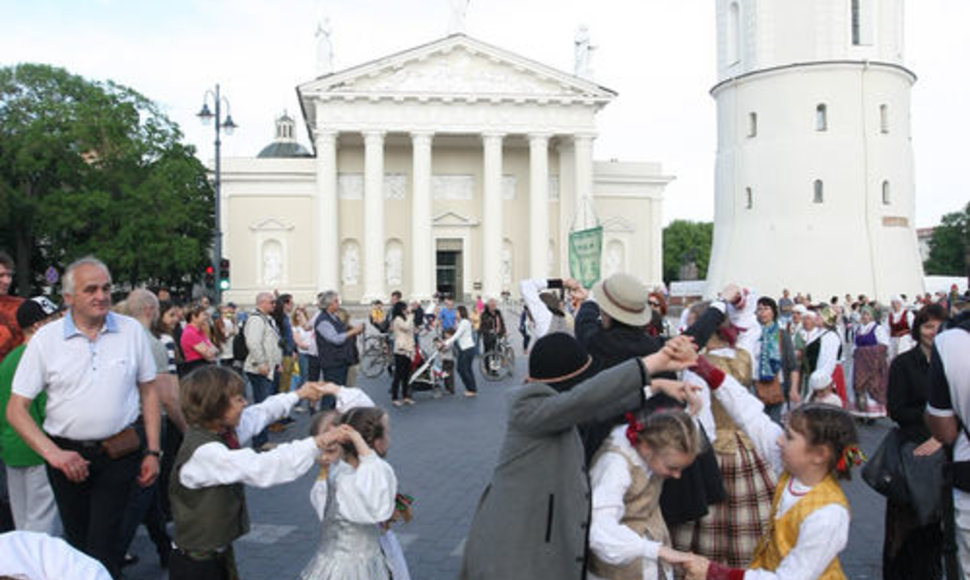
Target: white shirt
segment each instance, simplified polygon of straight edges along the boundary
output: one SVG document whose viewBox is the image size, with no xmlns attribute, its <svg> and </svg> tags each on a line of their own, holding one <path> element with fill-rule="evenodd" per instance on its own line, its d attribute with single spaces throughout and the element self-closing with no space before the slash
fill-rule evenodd
<svg viewBox="0 0 970 580">
<path fill-rule="evenodd" d="M 343 461 L 339 461 L 331 466 L 327 478 L 317 480 L 311 490 L 310 499 L 319 519 L 323 520 L 327 499 L 327 486 L 332 483 L 335 487 L 338 515 L 346 520 L 358 524 L 377 524 L 389 520 L 395 507 L 395 498 L 397 491 L 396 475 L 391 467 L 373 451 L 362 457 L 356 469 Z"/>
<path fill-rule="evenodd" d="M 552 314 L 539 296 L 540 292 L 548 288 L 548 280 L 544 278 L 538 278 L 536 279 L 524 279 L 520 281 L 520 295 L 528 307 L 534 322 L 534 338 L 541 338 L 547 334 L 552 320 Z"/>
<path fill-rule="evenodd" d="M 12 387 L 12 393 L 33 399 L 43 390 L 47 391 L 46 417 L 43 428 L 48 434 L 76 440 L 100 440 L 115 434 L 132 424 L 140 413 L 140 397 L 137 384 L 153 381 L 156 375 L 156 368 L 144 328 L 133 318 L 109 312 L 94 342 L 76 329 L 70 310 L 66 316 L 41 328 L 29 342 L 15 374 Z"/>
<path fill-rule="evenodd" d="M 827 331 L 823 330 L 821 335 L 817 340 L 821 340 L 820 348 L 815 371 L 811 375 L 810 379 L 815 376 L 831 377 L 834 372 L 838 362 L 839 349 L 841 345 L 841 341 L 835 331 Z M 810 343 L 806 343 L 806 351 L 807 347 Z"/>
<path fill-rule="evenodd" d="M 590 469 L 589 474 L 592 493 L 592 505 L 589 538 L 590 550 L 605 563 L 613 565 L 622 565 L 641 557 L 643 580 L 656 580 L 658 576 L 657 558 L 661 543 L 640 535 L 620 522 L 625 512 L 624 496 L 632 483 L 628 460 L 648 478 L 653 476 L 647 465 L 631 446 L 625 435 L 627 425 L 621 425 L 614 428 L 604 445 L 611 445 L 618 448 L 621 455 L 611 452 L 600 455 Z M 597 580 L 597 575 L 587 573 L 591 580 Z M 652 509 L 660 510 L 659 501 Z"/>
<path fill-rule="evenodd" d="M 312 437 L 281 444 L 273 450 L 263 453 L 257 453 L 250 448 L 245 447 L 256 433 L 260 432 L 269 424 L 288 415 L 300 398 L 293 392 L 271 396 L 261 403 L 244 409 L 236 430 L 237 439 L 243 448 L 232 450 L 220 442 L 209 442 L 198 447 L 180 471 L 180 483 L 190 489 L 238 483 L 260 487 L 267 487 L 295 480 L 311 468 L 318 453 L 315 441 Z"/>
<path fill-rule="evenodd" d="M 72 580 L 111 580 L 111 576 L 100 562 L 75 549 L 62 539 L 36 532 L 13 531 L 0 535 L 0 576 L 7 576 L 20 580 L 61 580 L 70 578 Z"/>
<path fill-rule="evenodd" d="M 468 319 L 461 319 L 457 326 L 455 334 L 444 342 L 444 346 L 450 346 L 456 342 L 457 342 L 459 349 L 463 351 L 474 347 L 475 345 L 471 323 Z"/>
<path fill-rule="evenodd" d="M 847 545 L 850 521 L 849 511 L 841 505 L 831 504 L 815 510 L 802 521 L 799 529 L 798 540 L 774 572 L 762 570 L 747 570 L 744 576 L 745 580 L 814 580 L 819 578 L 829 564 Z M 745 432 L 756 448 L 761 457 L 765 458 L 777 476 L 784 471 L 778 438 L 782 436 L 784 430 L 763 412 L 764 405 L 730 375 L 726 375 L 722 384 L 714 393 L 731 417 Z M 786 486 L 774 517 L 779 520 L 810 488 L 792 476 L 790 486 Z"/>
</svg>

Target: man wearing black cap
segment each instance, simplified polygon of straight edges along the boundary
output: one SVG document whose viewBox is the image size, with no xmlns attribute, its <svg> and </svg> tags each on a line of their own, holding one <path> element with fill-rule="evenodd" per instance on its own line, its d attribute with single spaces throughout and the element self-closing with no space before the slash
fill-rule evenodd
<svg viewBox="0 0 970 580">
<path fill-rule="evenodd" d="M 6 466 L 11 506 L 16 529 L 58 535 L 60 531 L 60 523 L 52 489 L 49 484 L 42 457 L 30 448 L 0 413 L 0 458 Z M 13 377 L 27 344 L 36 331 L 59 315 L 59 308 L 45 296 L 37 296 L 22 303 L 16 313 L 16 319 L 26 341 L 12 350 L 0 364 L 0 409 L 5 409 L 10 398 Z M 42 394 L 32 401 L 29 411 L 31 417 L 38 426 L 44 422 L 46 395 Z"/>
<path fill-rule="evenodd" d="M 565 333 L 551 333 L 539 339 L 530 353 L 528 383 L 511 393 L 507 431 L 490 484 L 483 493 L 467 539 L 460 575 L 461 580 L 533 580 L 538 578 L 579 579 L 584 575 L 590 504 L 590 489 L 577 424 L 592 420 L 602 420 L 630 408 L 639 406 L 648 393 L 651 374 L 684 368 L 697 359 L 689 337 L 672 338 L 657 354 L 630 360 L 595 376 L 591 357 L 576 339 Z M 682 396 L 683 391 L 669 394 Z"/>
</svg>

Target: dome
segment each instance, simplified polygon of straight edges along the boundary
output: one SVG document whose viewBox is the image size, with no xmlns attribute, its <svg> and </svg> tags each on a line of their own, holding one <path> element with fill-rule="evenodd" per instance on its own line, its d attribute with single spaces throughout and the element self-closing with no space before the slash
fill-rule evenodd
<svg viewBox="0 0 970 580">
<path fill-rule="evenodd" d="M 294 132 L 295 126 L 295 121 L 285 112 L 275 120 L 275 133 L 276 137 L 273 142 L 263 148 L 256 157 L 261 158 L 279 158 L 302 157 L 312 157 L 311 153 L 304 147 L 297 142 Z"/>
<path fill-rule="evenodd" d="M 289 142 L 274 141 L 263 148 L 257 155 L 258 158 L 277 158 L 300 157 L 312 157 L 311 153 L 303 146 L 295 141 Z"/>
</svg>

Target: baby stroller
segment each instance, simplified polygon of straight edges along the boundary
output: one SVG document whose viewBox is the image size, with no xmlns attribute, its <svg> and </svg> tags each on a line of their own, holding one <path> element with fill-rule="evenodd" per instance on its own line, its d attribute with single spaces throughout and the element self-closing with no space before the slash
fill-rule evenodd
<svg viewBox="0 0 970 580">
<path fill-rule="evenodd" d="M 412 391 L 432 391 L 434 399 L 442 396 L 445 386 L 445 380 L 447 373 L 442 369 L 440 352 L 433 346 L 429 351 L 423 352 L 418 347 L 411 363 L 411 372 L 409 380 L 409 386 Z"/>
</svg>

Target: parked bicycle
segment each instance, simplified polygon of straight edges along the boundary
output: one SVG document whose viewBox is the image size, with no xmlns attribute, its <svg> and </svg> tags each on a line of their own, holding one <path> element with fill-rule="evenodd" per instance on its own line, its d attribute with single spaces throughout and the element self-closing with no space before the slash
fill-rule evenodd
<svg viewBox="0 0 970 580">
<path fill-rule="evenodd" d="M 379 376 L 384 372 L 391 374 L 391 369 L 393 366 L 393 355 L 391 347 L 391 338 L 389 333 L 380 333 L 378 334 L 371 334 L 364 339 L 363 347 L 360 359 L 360 371 L 366 378 L 375 378 Z"/>
<path fill-rule="evenodd" d="M 499 381 L 513 374 L 515 362 L 515 355 L 507 336 L 497 337 L 494 349 L 485 352 L 480 358 L 480 370 L 483 378 L 489 381 Z"/>
</svg>

